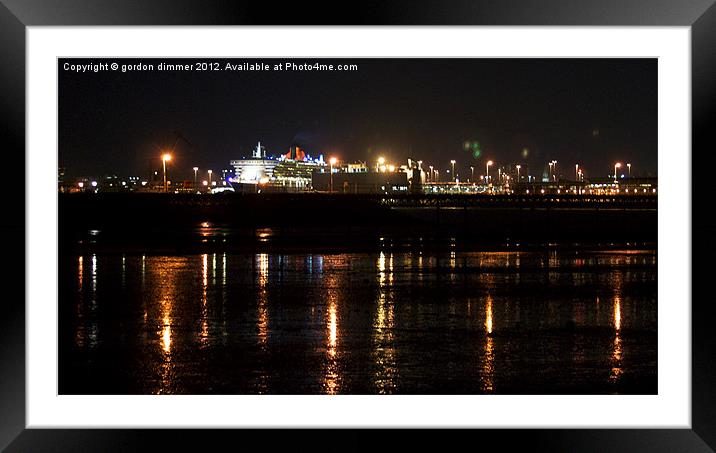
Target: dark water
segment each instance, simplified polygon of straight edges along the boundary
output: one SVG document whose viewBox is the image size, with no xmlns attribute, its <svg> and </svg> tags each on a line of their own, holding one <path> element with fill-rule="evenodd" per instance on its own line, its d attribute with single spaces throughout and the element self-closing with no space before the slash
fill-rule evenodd
<svg viewBox="0 0 716 453">
<path fill-rule="evenodd" d="M 535 393 L 657 393 L 657 259 L 655 250 L 550 249 L 479 252 L 399 252 L 320 254 L 279 254 L 217 253 L 166 256 L 112 253 L 74 255 L 60 261 L 60 393 L 237 394 L 405 393 L 410 394 Z"/>
</svg>

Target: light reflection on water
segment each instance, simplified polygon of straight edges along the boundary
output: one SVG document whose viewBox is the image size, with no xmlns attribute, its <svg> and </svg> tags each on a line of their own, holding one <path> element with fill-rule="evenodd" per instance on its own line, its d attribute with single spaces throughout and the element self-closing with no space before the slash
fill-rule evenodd
<svg viewBox="0 0 716 453">
<path fill-rule="evenodd" d="M 266 254 L 260 254 L 255 257 L 255 261 L 253 265 L 257 270 L 256 279 L 258 289 L 257 296 L 257 311 L 256 322 L 257 338 L 261 355 L 263 356 L 268 353 L 269 329 L 268 297 L 269 269 L 269 256 Z M 261 394 L 267 393 L 268 389 L 268 371 L 261 362 L 257 367 L 257 374 L 256 393 Z"/>
<path fill-rule="evenodd" d="M 377 309 L 372 328 L 373 355 L 376 367 L 374 378 L 377 394 L 389 394 L 395 392 L 398 371 L 396 363 L 394 340 L 394 310 L 393 295 L 391 291 L 393 280 L 393 254 L 391 253 L 388 261 L 388 265 L 386 269 L 386 262 L 385 253 L 381 252 L 377 261 L 378 277 L 378 294 Z"/>
<path fill-rule="evenodd" d="M 483 364 L 482 371 L 482 376 L 483 384 L 482 388 L 486 393 L 490 393 L 494 391 L 493 381 L 494 367 L 493 332 L 493 317 L 492 308 L 493 302 L 492 297 L 488 294 L 486 298 L 486 306 L 485 310 L 486 314 L 485 323 L 485 328 L 486 332 Z"/>
<path fill-rule="evenodd" d="M 619 296 L 616 296 L 614 300 L 614 329 L 615 331 L 613 344 L 612 365 L 610 379 L 613 382 L 619 379 L 623 371 L 621 367 L 622 365 L 622 341 L 620 337 L 621 323 L 621 302 Z"/>
<path fill-rule="evenodd" d="M 77 320 L 75 328 L 75 335 L 74 340 L 78 347 L 83 347 L 85 343 L 85 327 L 83 323 L 84 314 L 83 293 L 84 269 L 84 257 L 79 255 L 78 262 L 78 268 L 77 277 L 78 281 L 77 288 L 78 297 L 76 302 L 75 315 Z"/>
<path fill-rule="evenodd" d="M 97 266 L 98 266 L 96 253 L 90 256 L 90 287 L 85 299 L 83 298 L 78 299 L 76 312 L 78 321 L 75 331 L 75 336 L 77 343 L 92 349 L 97 347 L 99 343 L 99 325 L 96 319 L 97 303 Z M 84 267 L 83 259 L 78 261 L 79 289 L 79 294 L 83 296 Z"/>
<path fill-rule="evenodd" d="M 326 394 L 333 395 L 340 392 L 342 380 L 340 362 L 342 354 L 339 349 L 341 332 L 339 328 L 339 310 L 342 303 L 341 299 L 342 295 L 336 273 L 330 272 L 324 276 L 324 292 L 321 298 L 324 299 L 326 305 L 325 312 L 325 357 L 323 365 L 322 380 L 322 392 Z M 328 263 L 331 267 L 336 264 L 331 258 Z"/>
<path fill-rule="evenodd" d="M 201 345 L 205 347 L 209 339 L 208 316 L 208 302 L 207 298 L 208 284 L 208 254 L 202 254 L 202 286 L 201 309 L 201 327 L 199 335 L 199 340 Z"/>
<path fill-rule="evenodd" d="M 337 394 L 340 388 L 340 378 L 339 374 L 337 353 L 338 333 L 337 309 L 335 299 L 329 300 L 327 317 L 328 321 L 327 331 L 328 335 L 328 339 L 326 351 L 327 352 L 325 378 L 324 383 L 325 393 L 330 395 Z"/>
<path fill-rule="evenodd" d="M 110 359 L 118 351 L 131 358 L 108 382 L 134 393 L 430 393 L 573 392 L 583 388 L 583 393 L 656 392 L 656 253 L 648 251 L 510 252 L 459 252 L 452 249 L 443 254 L 420 252 L 392 252 L 321 255 L 238 254 L 170 256 L 95 254 L 75 257 L 71 291 L 61 296 L 72 299 L 72 344 L 64 344 L 85 371 L 99 360 L 106 360 L 105 369 L 115 366 Z M 72 381 L 94 378 L 91 373 Z"/>
<path fill-rule="evenodd" d="M 258 276 L 257 280 L 258 284 L 258 320 L 257 324 L 258 336 L 258 341 L 264 349 L 267 345 L 269 332 L 268 326 L 269 322 L 267 304 L 268 306 L 268 292 L 267 288 L 269 276 L 269 258 L 267 254 L 261 254 L 257 256 L 258 268 Z"/>
</svg>

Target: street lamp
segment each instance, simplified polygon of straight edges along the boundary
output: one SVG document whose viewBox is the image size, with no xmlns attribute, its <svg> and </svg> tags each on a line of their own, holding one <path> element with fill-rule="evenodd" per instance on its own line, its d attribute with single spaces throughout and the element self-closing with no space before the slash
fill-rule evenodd
<svg viewBox="0 0 716 453">
<path fill-rule="evenodd" d="M 489 160 L 486 164 L 486 184 L 489 184 L 489 168 L 492 164 L 493 166 L 493 161 Z"/>
<path fill-rule="evenodd" d="M 630 179 L 631 176 L 631 163 L 627 163 L 628 171 L 628 175 Z"/>
<path fill-rule="evenodd" d="M 429 166 L 430 172 L 430 182 L 433 182 L 433 166 L 431 166 L 433 165 Z"/>
<path fill-rule="evenodd" d="M 557 161 L 555 160 L 553 160 L 554 170 L 554 180 L 557 181 Z"/>
<path fill-rule="evenodd" d="M 453 179 L 457 179 L 455 172 L 455 165 L 456 161 L 455 160 L 451 160 L 450 162 L 452 166 L 452 171 Z"/>
<path fill-rule="evenodd" d="M 517 183 L 519 183 L 520 179 L 520 173 L 521 165 L 516 165 L 517 175 Z"/>
<path fill-rule="evenodd" d="M 333 167 L 337 162 L 337 158 L 332 156 L 329 160 L 330 166 L 330 191 L 332 194 L 333 190 Z M 382 165 L 381 159 L 384 163 L 384 158 L 379 158 L 379 161 Z"/>
<path fill-rule="evenodd" d="M 579 179 L 579 164 L 575 164 L 575 177 L 578 182 Z"/>
<path fill-rule="evenodd" d="M 163 169 L 163 174 L 164 190 L 165 194 L 168 190 L 167 180 L 166 167 L 166 162 L 171 160 L 171 155 L 167 153 L 166 153 L 162 155 Z"/>
<path fill-rule="evenodd" d="M 384 157 L 379 157 L 377 162 L 378 164 L 376 168 L 376 171 L 381 171 L 381 167 L 385 164 L 385 160 Z"/>
<path fill-rule="evenodd" d="M 197 183 L 197 173 L 199 168 L 197 167 L 193 167 L 194 175 L 194 184 L 196 187 Z"/>
<path fill-rule="evenodd" d="M 206 171 L 208 171 L 208 185 L 210 189 L 212 184 L 211 179 L 212 173 L 213 173 L 211 169 L 210 169 Z"/>
<path fill-rule="evenodd" d="M 474 166 L 470 166 L 471 172 L 471 179 L 474 185 L 475 180 L 474 182 Z"/>
<path fill-rule="evenodd" d="M 622 164 L 620 163 L 616 163 L 614 167 L 614 176 L 615 184 L 617 181 L 617 169 L 621 167 Z"/>
</svg>

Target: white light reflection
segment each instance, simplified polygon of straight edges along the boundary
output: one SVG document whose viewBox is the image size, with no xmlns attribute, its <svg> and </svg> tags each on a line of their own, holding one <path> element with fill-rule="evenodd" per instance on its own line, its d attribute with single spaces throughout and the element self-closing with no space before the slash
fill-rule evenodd
<svg viewBox="0 0 716 453">
<path fill-rule="evenodd" d="M 91 300 L 93 308 L 95 308 L 96 301 L 97 281 L 97 257 L 94 253 L 91 258 L 91 292 L 92 296 Z"/>
<path fill-rule="evenodd" d="M 389 394 L 394 392 L 396 388 L 397 372 L 394 342 L 394 306 L 392 294 L 393 272 L 393 254 L 390 255 L 387 279 L 386 277 L 385 256 L 382 251 L 378 258 L 377 267 L 379 271 L 378 276 L 378 299 L 377 310 L 373 325 L 373 333 L 372 338 L 374 346 L 373 355 L 377 369 L 375 373 L 375 385 L 379 394 Z"/>
<path fill-rule="evenodd" d="M 329 302 L 327 316 L 328 321 L 327 330 L 328 339 L 326 348 L 327 360 L 323 385 L 325 393 L 331 395 L 337 394 L 339 390 L 339 378 L 337 358 L 338 334 L 338 326 L 337 309 L 335 299 L 331 299 Z"/>
<path fill-rule="evenodd" d="M 225 252 L 224 252 L 222 256 L 222 285 L 225 290 L 227 279 L 227 256 Z"/>
<path fill-rule="evenodd" d="M 328 326 L 329 334 L 328 352 L 330 357 L 335 357 L 336 353 L 337 339 L 337 317 L 335 303 L 331 303 L 329 306 L 329 322 Z"/>
<path fill-rule="evenodd" d="M 216 253 L 212 254 L 212 285 L 215 286 L 216 284 L 216 278 L 217 260 Z"/>
<path fill-rule="evenodd" d="M 171 321 L 168 313 L 163 316 L 162 321 L 162 326 L 163 324 L 161 338 L 162 349 L 168 356 L 171 352 Z"/>
<path fill-rule="evenodd" d="M 255 256 L 257 292 L 257 303 L 256 326 L 257 340 L 260 354 L 264 355 L 268 355 L 269 329 L 268 294 L 269 270 L 269 255 L 264 253 Z M 269 390 L 268 382 L 270 377 L 265 369 L 259 367 L 256 377 L 256 392 L 259 394 L 266 394 Z"/>
<path fill-rule="evenodd" d="M 621 329 L 621 298 L 617 295 L 614 300 L 613 323 L 615 331 L 615 335 L 612 346 L 611 364 L 612 364 L 609 381 L 613 383 L 616 382 L 623 373 L 622 361 L 623 355 L 623 349 L 622 340 L 620 335 Z"/>
<path fill-rule="evenodd" d="M 91 260 L 90 301 L 90 312 L 95 313 L 97 309 L 97 272 L 98 274 L 97 265 L 97 254 L 92 254 Z M 98 325 L 96 320 L 91 320 L 86 325 L 86 331 L 90 349 L 96 347 L 98 343 Z"/>
<path fill-rule="evenodd" d="M 122 254 L 121 275 L 121 283 L 122 289 L 126 289 L 126 258 L 125 254 Z"/>
<path fill-rule="evenodd" d="M 222 340 L 225 342 L 228 335 L 227 326 L 226 306 L 228 297 L 227 276 L 227 256 L 225 251 L 222 257 L 222 301 L 221 305 L 222 317 L 222 328 L 221 332 L 222 336 Z"/>
<path fill-rule="evenodd" d="M 208 281 L 208 254 L 202 254 L 202 288 L 201 311 L 201 329 L 199 337 L 200 345 L 205 346 L 208 342 L 209 337 L 208 326 L 208 303 L 207 299 Z"/>
<path fill-rule="evenodd" d="M 485 328 L 488 334 L 492 334 L 493 330 L 493 324 L 492 303 L 492 299 L 490 295 L 487 296 L 486 315 L 485 324 Z"/>
<path fill-rule="evenodd" d="M 86 328 L 83 323 L 85 315 L 84 311 L 83 288 L 84 273 L 83 256 L 79 256 L 78 263 L 78 294 L 76 310 L 77 319 L 75 337 L 75 345 L 80 348 L 84 346 L 85 342 L 85 332 Z"/>
<path fill-rule="evenodd" d="M 257 316 L 258 338 L 260 345 L 264 348 L 266 347 L 268 340 L 268 325 L 269 321 L 267 305 L 268 301 L 267 287 L 269 275 L 269 261 L 268 254 L 257 254 L 258 268 L 258 312 Z"/>
</svg>

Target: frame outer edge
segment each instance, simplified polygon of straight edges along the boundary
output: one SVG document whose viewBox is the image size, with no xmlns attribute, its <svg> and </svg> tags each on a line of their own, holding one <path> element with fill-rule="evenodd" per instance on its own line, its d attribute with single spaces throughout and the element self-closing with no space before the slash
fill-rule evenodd
<svg viewBox="0 0 716 453">
<path fill-rule="evenodd" d="M 713 204 L 712 190 L 713 174 L 712 170 L 716 164 L 716 155 L 713 151 L 716 110 L 716 3 L 712 5 L 691 27 L 692 62 L 692 231 L 692 428 L 712 449 L 716 448 L 716 354 L 716 331 L 713 326 L 715 310 L 713 292 L 710 283 L 713 276 L 713 260 L 716 253 L 716 220 L 709 219 Z"/>
<path fill-rule="evenodd" d="M 1 0 L 27 25 L 130 25 L 366 25 L 485 25 L 650 26 L 658 25 L 675 26 L 690 26 L 715 0 L 488 0 L 381 0 L 348 4 L 342 12 L 331 2 L 324 0 L 282 4 L 279 8 L 270 2 L 243 0 L 148 0 L 141 2 L 128 0 Z"/>
<path fill-rule="evenodd" d="M 12 3 L 19 16 L 39 25 L 70 23 L 90 25 L 95 21 L 111 25 L 112 19 L 77 14 L 75 9 L 48 19 L 48 2 L 28 1 L 27 10 L 12 0 L 4 0 L 0 5 L 0 45 L 2 49 L 0 69 L 0 80 L 4 96 L 0 100 L 0 119 L 4 127 L 0 129 L 0 137 L 5 159 L 13 159 L 5 164 L 14 168 L 22 168 L 25 175 L 25 25 L 7 8 L 6 3 Z M 692 4 L 689 11 L 711 5 L 692 25 L 692 150 L 704 149 L 699 155 L 700 163 L 693 175 L 693 206 L 708 206 L 708 200 L 701 194 L 708 184 L 700 176 L 706 176 L 706 169 L 716 164 L 716 155 L 709 152 L 707 146 L 711 146 L 710 132 L 716 109 L 716 7 L 711 0 L 700 2 L 698 8 Z M 25 363 L 25 337 L 24 286 L 20 290 L 22 297 L 7 298 L 0 306 L 0 409 L 4 420 L 0 426 L 0 449 L 6 446 L 25 429 L 25 369 L 17 365 Z M 693 360 L 692 395 L 693 429 L 712 449 L 716 442 L 716 397 L 713 384 L 716 380 L 716 365 L 712 359 L 716 356 L 715 335 L 708 306 L 712 298 L 702 298 L 703 305 L 693 304 Z M 10 211 L 22 215 L 0 218 L 0 230 L 7 235 L 22 235 L 23 241 L 10 241 L 5 252 L 23 256 L 21 264 L 3 274 L 3 281 L 11 282 L 24 281 L 25 196 L 23 190 L 23 197 L 8 200 Z M 693 242 L 701 245 L 693 254 L 693 289 L 703 289 L 699 281 L 708 281 L 709 269 L 696 266 L 697 259 L 712 257 L 716 249 L 716 240 L 712 239 L 716 229 L 716 223 L 694 215 L 693 222 Z M 177 19 L 176 14 L 159 21 L 149 18 L 153 23 L 192 23 L 205 20 L 205 15 L 192 19 L 188 9 L 184 18 Z M 122 2 L 118 8 L 128 10 L 119 20 L 126 23 L 143 22 L 138 16 L 140 11 L 131 12 L 128 4 Z M 459 22 L 475 20 L 475 14 L 470 14 L 462 20 L 444 16 L 437 18 L 438 22 Z M 638 24 L 660 24 L 664 18 L 660 13 L 654 18 L 634 22 Z M 384 10 L 383 22 L 391 22 L 390 16 L 395 16 L 396 10 Z M 685 19 L 683 14 L 663 25 L 677 25 Z M 241 22 L 253 22 L 255 14 L 246 14 Z M 564 23 L 564 16 L 560 15 L 553 22 Z M 414 18 L 418 23 L 422 14 L 416 14 Z M 613 16 L 612 22 L 625 22 Z M 577 19 L 573 23 L 591 22 Z M 423 7 L 431 2 L 418 2 Z M 421 7 L 419 13 L 424 13 L 428 10 Z M 538 16 L 534 22 L 545 21 Z M 45 14 L 36 12 L 44 8 Z"/>
<path fill-rule="evenodd" d="M 6 258 L 12 257 L 9 266 L 4 267 L 2 275 L 4 293 L 0 300 L 0 412 L 2 419 L 0 426 L 0 450 L 25 429 L 25 277 L 25 191 L 22 183 L 22 195 L 8 194 L 3 199 L 3 214 L 0 218 L 0 233 L 4 239 L 2 246 Z M 4 168 L 9 168 L 24 181 L 25 166 L 25 27 L 4 4 L 0 4 L 0 89 L 3 93 L 0 97 L 0 150 L 2 154 Z"/>
</svg>

